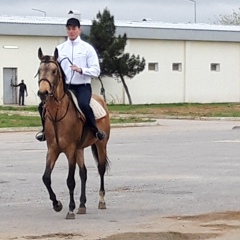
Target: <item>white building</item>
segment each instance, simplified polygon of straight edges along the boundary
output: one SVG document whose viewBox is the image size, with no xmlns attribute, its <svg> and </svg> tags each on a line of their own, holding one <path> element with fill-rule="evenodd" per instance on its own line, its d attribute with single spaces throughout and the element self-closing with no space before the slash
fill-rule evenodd
<svg viewBox="0 0 240 240">
<path fill-rule="evenodd" d="M 116 21 L 117 35 L 127 33 L 128 41 L 126 48 L 126 52 L 144 57 L 146 61 L 145 70 L 131 79 L 126 79 L 127 84 L 134 104 L 167 103 L 192 102 L 204 103 L 217 102 L 240 102 L 240 26 L 228 26 L 197 24 L 170 24 L 148 21 L 136 22 Z M 40 102 L 37 96 L 38 85 L 36 75 L 39 64 L 37 55 L 38 47 L 42 48 L 44 54 L 52 55 L 56 45 L 66 40 L 65 25 L 67 18 L 34 17 L 0 17 L 0 105 L 17 104 L 18 89 L 10 87 L 11 83 L 19 83 L 23 78 L 27 85 L 29 95 L 26 100 L 26 105 L 36 105 Z M 104 79 L 104 85 L 108 102 L 129 104 L 122 85 L 118 79 Z M 81 20 L 82 32 L 88 35 L 90 28 L 91 20 Z M 93 92 L 100 93 L 100 84 L 98 80 L 93 80 Z"/>
</svg>

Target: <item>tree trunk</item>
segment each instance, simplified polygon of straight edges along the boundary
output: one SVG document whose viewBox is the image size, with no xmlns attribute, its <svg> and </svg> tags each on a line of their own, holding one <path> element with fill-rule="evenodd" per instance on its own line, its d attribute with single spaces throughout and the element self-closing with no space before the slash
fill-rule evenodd
<svg viewBox="0 0 240 240">
<path fill-rule="evenodd" d="M 100 94 L 103 96 L 105 102 L 106 102 L 106 98 L 105 91 L 100 75 L 98 78 L 100 82 L 101 86 Z"/>
<path fill-rule="evenodd" d="M 128 88 L 124 79 L 122 75 L 120 73 L 120 77 L 124 87 L 126 93 L 129 101 L 129 105 L 132 105 L 132 102 L 130 94 Z"/>
</svg>

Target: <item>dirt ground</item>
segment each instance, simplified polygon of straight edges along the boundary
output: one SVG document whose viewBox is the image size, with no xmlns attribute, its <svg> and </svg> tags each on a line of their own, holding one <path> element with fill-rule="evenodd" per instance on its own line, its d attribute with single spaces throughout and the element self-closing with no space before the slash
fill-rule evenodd
<svg viewBox="0 0 240 240">
<path fill-rule="evenodd" d="M 209 239 L 209 237 L 215 237 L 215 235 L 213 234 L 188 234 L 173 232 L 159 233 L 155 233 L 148 232 L 144 233 L 129 233 L 114 235 L 107 238 L 103 238 L 106 240 L 124 240 L 128 239 L 137 240 L 190 240 L 205 239 Z"/>
<path fill-rule="evenodd" d="M 27 236 L 12 238 L 18 240 L 32 240 L 37 239 L 44 240 L 67 239 L 78 240 L 76 239 L 85 240 L 239 240 L 240 232 L 240 212 L 230 211 L 226 212 L 219 212 L 190 216 L 184 216 L 160 217 L 146 224 L 141 224 L 132 232 L 130 231 L 123 233 L 116 234 L 105 237 L 100 237 L 97 229 L 91 232 L 87 237 L 81 234 L 59 233 L 36 236 Z"/>
<path fill-rule="evenodd" d="M 239 239 L 239 237 L 234 237 L 232 233 L 240 232 L 240 212 L 228 211 L 230 212 L 220 212 L 191 216 L 177 216 L 169 217 L 168 220 L 172 220 L 172 223 L 179 227 L 176 227 L 175 231 L 157 232 L 156 231 L 127 233 L 113 235 L 102 239 L 107 240 L 123 240 L 127 239 L 136 240 L 190 240 L 219 239 L 224 240 L 235 239 Z M 161 226 L 161 219 L 154 224 Z M 164 222 L 163 218 L 162 222 Z M 178 224 L 176 225 L 176 221 Z M 231 238 L 228 236 L 232 236 Z M 156 227 L 153 228 L 156 229 Z"/>
<path fill-rule="evenodd" d="M 206 104 L 202 105 L 190 104 L 188 105 L 177 106 L 173 106 L 151 107 L 142 109 L 140 108 L 135 110 L 131 110 L 130 114 L 143 114 L 143 116 L 145 116 L 155 118 L 163 118 L 167 117 L 176 118 L 182 117 L 191 118 L 212 117 L 219 117 L 223 116 L 228 117 L 239 116 L 240 110 L 240 104 L 228 104 L 230 105 L 224 104 L 208 105 Z M 119 112 L 112 112 L 112 116 L 113 115 L 117 116 Z"/>
</svg>

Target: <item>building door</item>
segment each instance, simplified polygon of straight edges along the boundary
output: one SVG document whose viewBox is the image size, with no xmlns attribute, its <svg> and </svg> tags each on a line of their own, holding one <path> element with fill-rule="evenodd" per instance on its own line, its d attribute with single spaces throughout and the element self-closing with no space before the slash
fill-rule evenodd
<svg viewBox="0 0 240 240">
<path fill-rule="evenodd" d="M 3 68 L 3 104 L 6 105 L 13 104 L 17 104 L 17 93 L 18 88 L 10 86 L 12 85 L 10 84 L 17 84 L 17 68 Z"/>
</svg>

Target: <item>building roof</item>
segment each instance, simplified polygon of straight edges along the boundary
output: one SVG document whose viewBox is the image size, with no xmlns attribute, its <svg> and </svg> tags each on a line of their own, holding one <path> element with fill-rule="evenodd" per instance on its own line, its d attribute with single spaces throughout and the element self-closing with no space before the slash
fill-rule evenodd
<svg viewBox="0 0 240 240">
<path fill-rule="evenodd" d="M 117 20 L 115 23 L 117 35 L 126 33 L 128 38 L 149 39 L 174 40 L 219 41 L 240 42 L 240 26 L 196 23 L 167 23 L 151 21 L 121 21 Z M 42 36 L 66 36 L 65 25 L 67 18 L 47 17 L 25 16 L 0 16 L 0 35 L 19 35 Z M 92 22 L 91 20 L 82 19 L 81 22 L 82 27 L 85 34 L 89 33 Z"/>
</svg>

